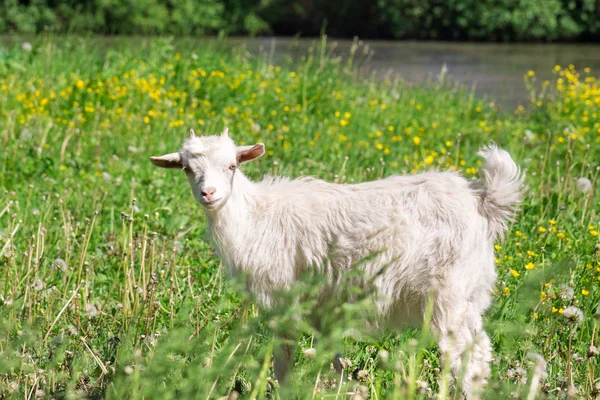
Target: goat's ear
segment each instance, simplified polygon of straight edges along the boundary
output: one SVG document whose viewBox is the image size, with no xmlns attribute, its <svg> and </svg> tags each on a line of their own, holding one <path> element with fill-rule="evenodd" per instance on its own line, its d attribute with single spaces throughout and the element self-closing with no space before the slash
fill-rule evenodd
<svg viewBox="0 0 600 400">
<path fill-rule="evenodd" d="M 262 156 L 265 152 L 265 145 L 262 143 L 258 143 L 252 146 L 237 146 L 237 161 L 239 165 L 245 162 L 253 160 Z"/>
<path fill-rule="evenodd" d="M 225 128 L 223 132 L 222 132 L 220 136 L 224 138 L 228 138 L 229 136 L 229 129 L 227 128 Z"/>
<path fill-rule="evenodd" d="M 161 156 L 151 157 L 150 159 L 153 164 L 158 167 L 164 168 L 183 169 L 183 164 L 180 152 L 166 154 Z"/>
</svg>

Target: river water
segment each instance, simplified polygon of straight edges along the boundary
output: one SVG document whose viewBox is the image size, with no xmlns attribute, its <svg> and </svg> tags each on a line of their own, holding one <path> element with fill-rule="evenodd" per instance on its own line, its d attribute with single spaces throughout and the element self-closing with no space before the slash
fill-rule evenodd
<svg viewBox="0 0 600 400">
<path fill-rule="evenodd" d="M 534 70 L 539 81 L 556 78 L 552 71 L 555 65 L 567 66 L 572 63 L 583 72 L 584 67 L 589 67 L 595 76 L 600 76 L 600 44 L 526 44 L 394 41 L 365 40 L 357 53 L 359 64 L 365 58 L 363 50 L 366 45 L 370 54 L 366 71 L 382 76 L 389 73 L 415 83 L 437 77 L 444 68 L 451 79 L 475 88 L 477 94 L 493 100 L 505 111 L 512 111 L 520 104 L 527 103 L 529 98 L 522 77 L 530 70 Z M 232 46 L 243 46 L 253 53 L 263 53 L 272 55 L 275 62 L 289 56 L 293 59 L 305 55 L 311 45 L 315 45 L 319 40 L 289 38 L 230 38 L 225 41 Z M 333 47 L 333 54 L 344 57 L 348 55 L 353 41 L 328 39 L 328 45 Z"/>
</svg>

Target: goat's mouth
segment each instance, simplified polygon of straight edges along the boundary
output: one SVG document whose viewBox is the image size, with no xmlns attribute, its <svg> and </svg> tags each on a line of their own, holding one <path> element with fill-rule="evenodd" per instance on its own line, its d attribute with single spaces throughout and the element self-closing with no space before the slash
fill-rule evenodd
<svg viewBox="0 0 600 400">
<path fill-rule="evenodd" d="M 219 198 L 208 201 L 204 200 L 203 199 L 202 204 L 203 206 L 208 209 L 213 210 L 219 207 L 219 205 L 223 202 L 223 198 Z"/>
</svg>

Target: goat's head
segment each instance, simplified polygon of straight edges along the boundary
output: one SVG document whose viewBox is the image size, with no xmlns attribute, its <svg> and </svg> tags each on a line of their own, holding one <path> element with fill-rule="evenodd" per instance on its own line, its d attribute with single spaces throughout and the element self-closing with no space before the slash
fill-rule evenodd
<svg viewBox="0 0 600 400">
<path fill-rule="evenodd" d="M 193 130 L 190 130 L 190 136 L 185 142 L 181 151 L 157 157 L 151 157 L 151 162 L 157 167 L 181 169 L 186 173 L 194 195 L 198 202 L 208 209 L 219 209 L 230 197 L 237 168 L 243 163 L 257 158 L 263 155 L 266 149 L 262 142 L 251 146 L 236 146 L 229 137 L 227 128 L 220 136 L 196 136 Z"/>
</svg>

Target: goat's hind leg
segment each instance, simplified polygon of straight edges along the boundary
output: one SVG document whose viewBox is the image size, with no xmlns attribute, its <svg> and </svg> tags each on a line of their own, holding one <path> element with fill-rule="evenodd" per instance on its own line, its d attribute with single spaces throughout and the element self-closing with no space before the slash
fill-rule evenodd
<svg viewBox="0 0 600 400">
<path fill-rule="evenodd" d="M 438 305 L 434 308 L 432 327 L 438 338 L 438 343 L 443 363 L 448 362 L 453 376 L 461 385 L 463 392 L 468 399 L 477 397 L 485 384 L 490 372 L 489 363 L 491 359 L 491 344 L 489 338 L 483 329 L 481 310 L 475 310 L 473 305 L 468 302 L 455 302 L 449 308 Z"/>
<path fill-rule="evenodd" d="M 275 379 L 279 382 L 280 385 L 284 384 L 287 380 L 289 375 L 292 371 L 293 363 L 293 359 L 297 345 L 297 336 L 292 333 L 288 332 L 284 334 L 277 334 L 275 338 L 275 348 L 273 356 L 274 372 Z"/>
</svg>

